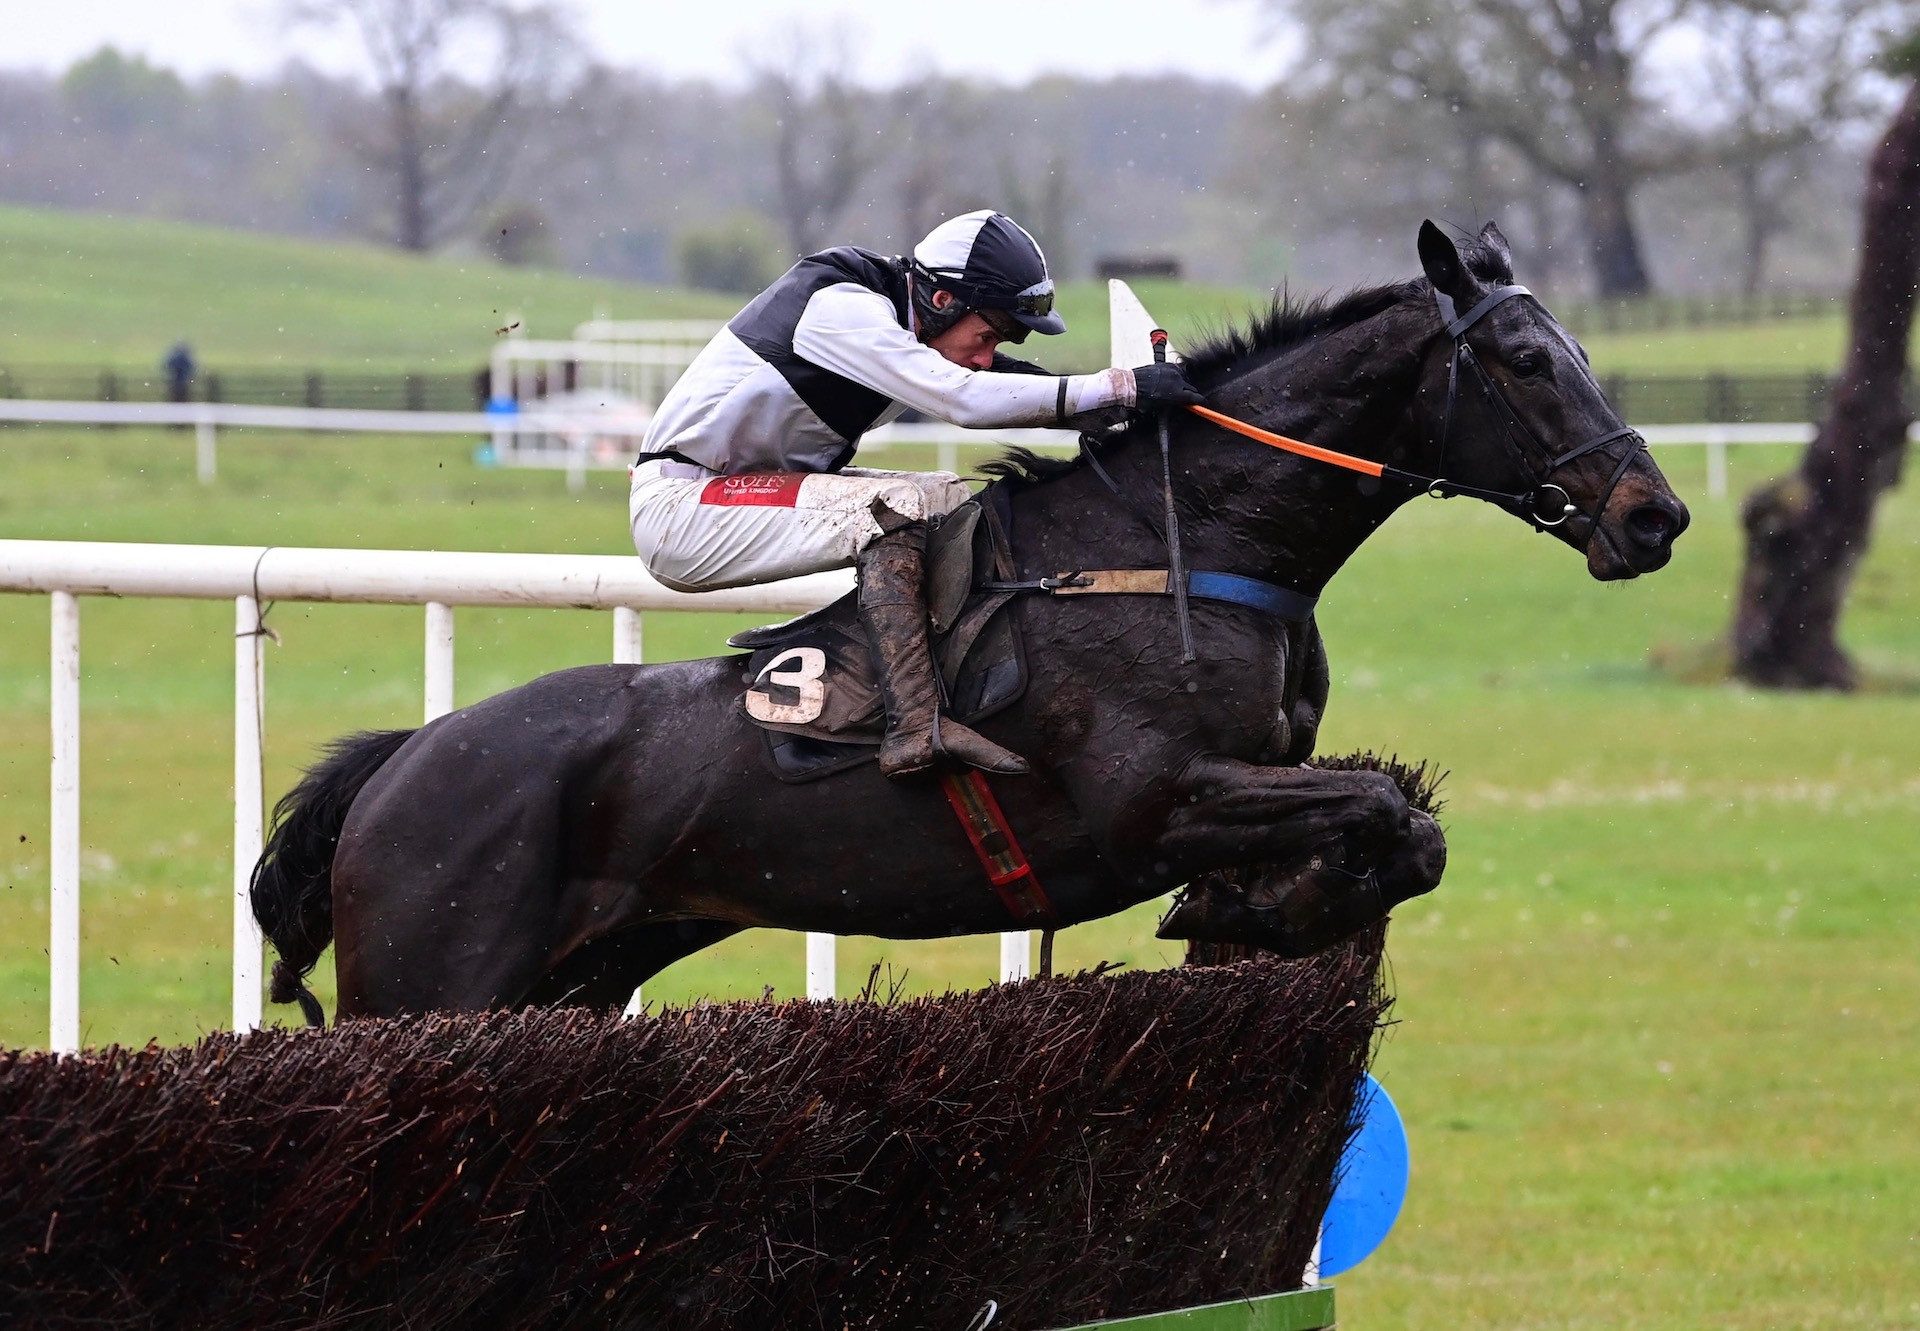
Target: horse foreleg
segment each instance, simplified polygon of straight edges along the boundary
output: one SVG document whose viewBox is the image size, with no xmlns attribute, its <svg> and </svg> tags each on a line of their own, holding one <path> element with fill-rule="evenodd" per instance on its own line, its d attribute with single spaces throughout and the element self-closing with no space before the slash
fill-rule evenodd
<svg viewBox="0 0 1920 1331">
<path fill-rule="evenodd" d="M 1309 767 L 1267 767 L 1207 754 L 1193 761 L 1175 782 L 1167 812 L 1152 846 L 1156 874 L 1176 883 L 1219 868 L 1260 863 L 1290 866 L 1337 841 L 1357 863 L 1377 864 L 1407 836 L 1412 810 L 1392 776 L 1372 770 L 1322 770 Z"/>
<path fill-rule="evenodd" d="M 1294 957 L 1310 955 L 1385 917 L 1397 904 L 1436 888 L 1445 869 L 1445 837 L 1431 816 L 1412 810 L 1406 835 L 1376 862 L 1357 860 L 1342 842 L 1323 847 L 1305 865 L 1288 872 L 1274 872 L 1272 866 L 1248 865 L 1211 873 L 1195 879 L 1159 926 L 1161 938 L 1254 945 Z"/>
</svg>

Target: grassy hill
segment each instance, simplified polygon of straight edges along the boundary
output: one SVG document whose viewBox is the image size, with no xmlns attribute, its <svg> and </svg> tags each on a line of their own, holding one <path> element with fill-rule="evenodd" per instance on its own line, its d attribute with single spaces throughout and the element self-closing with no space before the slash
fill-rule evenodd
<svg viewBox="0 0 1920 1331">
<path fill-rule="evenodd" d="M 176 338 L 186 337 L 203 363 L 411 369 L 465 369 L 481 358 L 506 319 L 518 316 L 534 336 L 562 336 L 601 307 L 617 318 L 720 318 L 736 305 L 724 296 L 506 267 L 464 258 L 420 258 L 368 245 L 318 242 L 164 221 L 0 207 L 0 363 L 59 363 L 148 368 Z"/>
<path fill-rule="evenodd" d="M 531 336 L 562 336 L 600 309 L 623 318 L 725 318 L 739 306 L 737 297 L 502 266 L 469 257 L 413 257 L 368 244 L 327 243 L 148 219 L 0 206 L 0 365 L 50 364 L 150 371 L 176 338 L 188 338 L 203 364 L 213 368 L 276 366 L 330 370 L 467 370 L 478 363 L 506 320 L 518 316 Z M 1840 358 L 1841 321 L 1831 316 L 1734 327 L 1596 336 L 1586 340 L 1598 369 L 1623 373 L 1769 373 L 1831 368 Z M 1141 281 L 1137 290 L 1181 342 L 1265 303 L 1264 292 L 1195 284 Z M 1033 350 L 1061 368 L 1087 368 L 1107 363 L 1105 284 L 1089 281 L 1065 284 L 1061 303 L 1071 331 Z"/>
</svg>

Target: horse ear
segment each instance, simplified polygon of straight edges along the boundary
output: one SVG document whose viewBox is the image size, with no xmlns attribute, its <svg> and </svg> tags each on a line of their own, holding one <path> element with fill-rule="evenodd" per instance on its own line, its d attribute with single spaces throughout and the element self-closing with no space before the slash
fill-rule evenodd
<svg viewBox="0 0 1920 1331">
<path fill-rule="evenodd" d="M 1461 296 L 1466 288 L 1468 275 L 1455 243 L 1430 220 L 1422 222 L 1418 235 L 1417 248 L 1424 272 L 1436 290 L 1453 297 Z"/>
<path fill-rule="evenodd" d="M 1509 243 L 1494 221 L 1490 220 L 1479 233 L 1479 240 L 1489 248 L 1499 260 L 1507 277 L 1510 281 L 1513 275 L 1511 247 Z"/>
</svg>

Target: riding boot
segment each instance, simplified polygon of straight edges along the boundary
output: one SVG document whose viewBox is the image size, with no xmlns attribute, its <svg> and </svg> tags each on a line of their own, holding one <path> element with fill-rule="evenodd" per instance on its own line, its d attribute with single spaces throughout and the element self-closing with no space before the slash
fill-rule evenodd
<svg viewBox="0 0 1920 1331">
<path fill-rule="evenodd" d="M 1028 762 L 958 722 L 940 715 L 939 683 L 930 645 L 924 586 L 926 523 L 905 518 L 875 499 L 872 510 L 884 533 L 863 550 L 858 559 L 858 612 L 875 656 L 886 715 L 886 732 L 877 758 L 883 774 L 896 777 L 931 769 L 942 757 L 994 773 L 1023 774 L 1029 771 Z"/>
</svg>

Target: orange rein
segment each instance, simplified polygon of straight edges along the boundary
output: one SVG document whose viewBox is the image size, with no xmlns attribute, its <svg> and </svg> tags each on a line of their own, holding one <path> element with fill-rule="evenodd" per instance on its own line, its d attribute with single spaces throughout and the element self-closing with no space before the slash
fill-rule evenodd
<svg viewBox="0 0 1920 1331">
<path fill-rule="evenodd" d="M 1188 405 L 1187 410 L 1225 429 L 1262 443 L 1312 459 L 1375 477 L 1381 477 L 1385 469 L 1384 464 L 1331 450 L 1262 429 L 1204 406 Z"/>
</svg>

